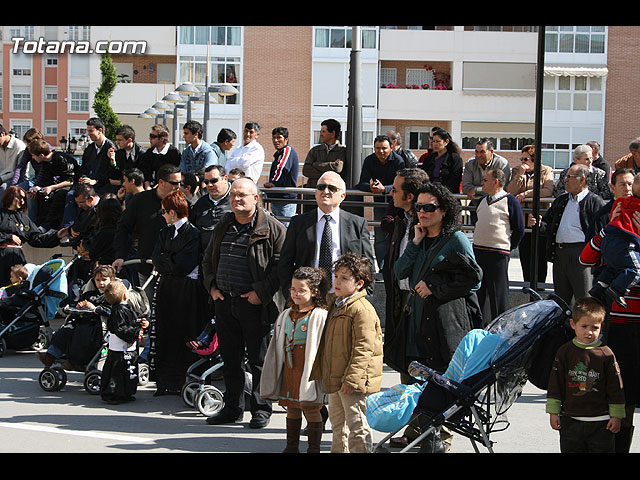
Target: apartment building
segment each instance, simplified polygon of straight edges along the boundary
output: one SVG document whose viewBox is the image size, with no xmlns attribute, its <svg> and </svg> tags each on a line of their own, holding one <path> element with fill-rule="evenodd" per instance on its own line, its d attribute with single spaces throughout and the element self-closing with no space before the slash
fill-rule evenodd
<svg viewBox="0 0 640 480">
<path fill-rule="evenodd" d="M 256 121 L 263 127 L 260 142 L 270 158 L 270 131 L 279 125 L 289 127 L 291 143 L 302 158 L 319 139 L 320 122 L 328 117 L 338 119 L 346 130 L 352 26 L 266 26 L 2 26 L 0 119 L 19 135 L 32 126 L 42 129 L 51 144 L 58 146 L 62 137 L 83 138 L 86 118 L 92 115 L 93 96 L 101 81 L 100 55 L 51 49 L 54 53 L 29 50 L 42 38 L 48 42 L 108 42 L 119 80 L 110 103 L 122 121 L 135 127 L 140 143 L 146 143 L 149 129 L 156 122 L 165 123 L 174 133 L 173 142 L 182 143 L 181 126 L 189 117 L 202 122 L 204 114 L 203 96 L 147 115 L 142 114 L 186 81 L 201 87 L 232 84 L 239 92 L 231 97 L 210 93 L 207 141 L 213 141 L 222 126 L 240 133 L 245 122 Z M 478 138 L 493 138 L 497 151 L 516 165 L 522 145 L 534 142 L 535 128 L 536 70 L 538 34 L 535 26 L 362 26 L 361 31 L 361 83 L 363 156 L 371 152 L 374 135 L 393 129 L 402 133 L 405 145 L 419 155 L 428 149 L 428 131 L 435 125 L 449 130 L 469 159 Z M 605 158 L 612 161 L 628 152 L 628 143 L 638 135 L 632 116 L 636 66 L 627 59 L 633 58 L 640 31 L 639 27 L 575 26 L 549 26 L 545 28 L 545 56 L 543 134 L 543 162 L 560 169 L 567 165 L 575 145 L 591 140 L 600 141 Z M 125 49 L 124 42 L 145 41 L 144 48 Z M 25 39 L 17 48 L 15 38 Z"/>
</svg>

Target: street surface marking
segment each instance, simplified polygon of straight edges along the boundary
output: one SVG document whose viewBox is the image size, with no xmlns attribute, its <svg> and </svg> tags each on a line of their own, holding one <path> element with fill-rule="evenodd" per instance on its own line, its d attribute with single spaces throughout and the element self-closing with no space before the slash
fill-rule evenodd
<svg viewBox="0 0 640 480">
<path fill-rule="evenodd" d="M 93 432 L 85 432 L 66 430 L 58 428 L 41 426 L 0 422 L 0 427 L 4 427 L 18 429 L 52 433 L 70 435 L 98 438 L 114 440 L 135 443 L 144 443 L 152 441 L 152 439 L 114 434 Z"/>
</svg>

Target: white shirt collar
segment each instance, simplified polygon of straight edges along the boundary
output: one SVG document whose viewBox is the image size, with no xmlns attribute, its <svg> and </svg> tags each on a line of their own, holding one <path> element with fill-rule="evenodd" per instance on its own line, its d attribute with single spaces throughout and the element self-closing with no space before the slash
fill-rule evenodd
<svg viewBox="0 0 640 480">
<path fill-rule="evenodd" d="M 155 147 L 153 151 L 158 154 L 165 155 L 167 152 L 171 144 L 170 143 L 166 143 L 162 151 L 158 151 L 157 147 Z"/>
<path fill-rule="evenodd" d="M 337 208 L 330 213 L 329 212 L 330 217 L 334 220 L 335 224 L 339 222 L 340 212 L 340 208 Z M 326 214 L 319 208 L 317 208 L 317 222 L 320 222 Z"/>
</svg>

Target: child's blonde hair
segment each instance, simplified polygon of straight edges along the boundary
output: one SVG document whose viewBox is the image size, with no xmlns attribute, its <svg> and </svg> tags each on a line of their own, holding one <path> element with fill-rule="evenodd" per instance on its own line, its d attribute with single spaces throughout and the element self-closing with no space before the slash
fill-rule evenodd
<svg viewBox="0 0 640 480">
<path fill-rule="evenodd" d="M 107 302 L 111 305 L 115 305 L 121 303 L 125 296 L 127 289 L 123 282 L 119 280 L 112 280 L 105 288 L 104 293 L 104 297 Z"/>
</svg>

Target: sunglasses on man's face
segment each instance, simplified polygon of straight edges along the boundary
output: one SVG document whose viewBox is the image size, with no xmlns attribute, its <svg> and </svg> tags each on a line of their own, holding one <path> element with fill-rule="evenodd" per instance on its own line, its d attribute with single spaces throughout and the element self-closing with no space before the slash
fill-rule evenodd
<svg viewBox="0 0 640 480">
<path fill-rule="evenodd" d="M 218 182 L 221 178 L 222 177 L 215 177 L 217 178 L 205 179 L 204 178 L 203 183 L 206 184 L 214 184 Z"/>
<path fill-rule="evenodd" d="M 315 188 L 319 191 L 323 191 L 328 188 L 331 193 L 335 193 L 339 191 L 341 189 L 340 188 L 334 185 L 326 184 L 318 184 Z"/>
<path fill-rule="evenodd" d="M 418 212 L 423 211 L 429 213 L 435 212 L 440 206 L 433 203 L 428 203 L 422 204 L 416 203 L 415 206 L 415 211 Z"/>
</svg>

